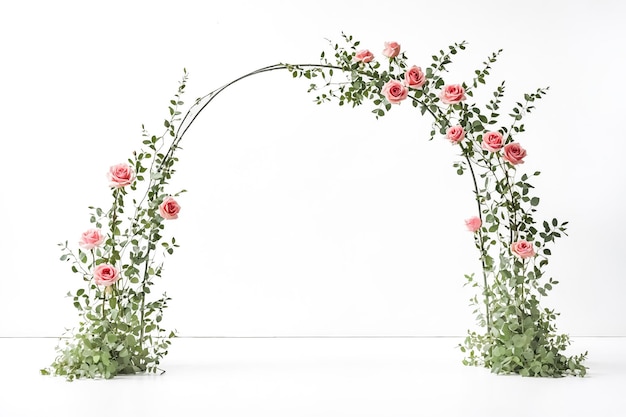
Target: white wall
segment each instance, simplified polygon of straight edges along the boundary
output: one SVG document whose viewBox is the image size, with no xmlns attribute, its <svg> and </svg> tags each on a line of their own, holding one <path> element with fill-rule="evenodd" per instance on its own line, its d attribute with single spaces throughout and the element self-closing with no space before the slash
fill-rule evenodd
<svg viewBox="0 0 626 417">
<path fill-rule="evenodd" d="M 623 156 L 626 151 L 623 123 L 625 6 L 619 1 L 395 1 L 306 2 L 253 0 L 220 2 L 111 1 L 98 7 L 86 2 L 10 2 L 1 13 L 0 117 L 2 128 L 3 189 L 0 198 L 0 336 L 54 336 L 77 321 L 65 293 L 81 284 L 59 258 L 58 241 L 74 242 L 88 224 L 87 205 L 107 206 L 109 193 L 103 172 L 139 146 L 141 124 L 157 132 L 184 66 L 191 72 L 187 102 L 245 72 L 276 62 L 315 62 L 328 39 L 339 40 L 342 30 L 362 40 L 363 46 L 379 52 L 384 41 L 397 40 L 415 63 L 427 67 L 431 54 L 453 42 L 467 40 L 471 45 L 450 69 L 449 82 L 467 80 L 490 52 L 504 47 L 504 54 L 492 72 L 490 88 L 505 78 L 510 102 L 535 88 L 550 85 L 550 92 L 526 122 L 528 132 L 519 138 L 530 152 L 525 168 L 544 172 L 536 185 L 542 200 L 540 215 L 571 221 L 570 235 L 554 247 L 550 273 L 562 282 L 543 303 L 560 311 L 559 330 L 575 335 L 626 335 L 622 298 L 626 290 L 623 262 L 626 245 Z M 186 188 L 180 219 L 168 225 L 183 248 L 167 261 L 163 287 L 174 299 L 167 314 L 168 323 L 185 335 L 462 335 L 474 322 L 466 300 L 474 293 L 462 287 L 464 273 L 480 271 L 471 236 L 463 230 L 463 219 L 474 213 L 469 179 L 453 173 L 454 149 L 442 140 L 427 141 L 429 122 L 406 104 L 377 122 L 366 107 L 356 110 L 314 105 L 305 81 L 293 81 L 286 72 L 252 78 L 228 90 L 198 121 L 186 137 L 175 185 Z"/>
</svg>

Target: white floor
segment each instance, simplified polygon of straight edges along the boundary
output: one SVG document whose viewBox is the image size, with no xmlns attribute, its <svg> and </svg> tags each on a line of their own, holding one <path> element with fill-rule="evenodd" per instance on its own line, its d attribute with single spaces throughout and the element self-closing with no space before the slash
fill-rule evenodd
<svg viewBox="0 0 626 417">
<path fill-rule="evenodd" d="M 573 352 L 589 350 L 589 375 L 584 378 L 543 379 L 493 375 L 484 369 L 465 367 L 460 363 L 463 354 L 456 348 L 460 338 L 286 338 L 248 339 L 176 338 L 164 365 L 166 373 L 160 376 L 130 376 L 112 380 L 86 380 L 69 383 L 60 378 L 40 376 L 38 370 L 47 365 L 54 356 L 55 339 L 0 338 L 0 417 L 42 416 L 87 417 L 112 416 L 239 416 L 392 417 L 415 416 L 511 417 L 520 416 L 626 416 L 626 338 L 573 338 Z"/>
</svg>

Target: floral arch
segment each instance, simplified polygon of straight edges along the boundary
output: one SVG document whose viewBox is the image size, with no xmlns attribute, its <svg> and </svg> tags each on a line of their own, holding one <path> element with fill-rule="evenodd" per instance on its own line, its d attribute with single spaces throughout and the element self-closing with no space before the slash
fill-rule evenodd
<svg viewBox="0 0 626 417">
<path fill-rule="evenodd" d="M 548 90 L 541 88 L 527 95 L 504 115 L 501 102 L 505 92 L 504 82 L 497 86 L 489 102 L 480 106 L 470 102 L 474 91 L 484 84 L 501 51 L 491 54 L 470 81 L 447 84 L 443 77 L 453 56 L 466 48 L 466 43 L 456 43 L 432 56 L 432 63 L 426 68 L 411 63 L 397 42 L 385 42 L 381 60 L 350 36 L 343 35 L 342 43 L 333 43 L 316 64 L 278 64 L 265 67 L 239 77 L 198 99 L 183 113 L 182 108 L 187 79 L 186 71 L 168 106 L 169 117 L 164 122 L 164 132 L 159 136 L 142 131 L 142 147 L 125 162 L 113 165 L 108 172 L 112 203 L 110 208 L 90 207 L 90 227 L 80 238 L 77 250 L 66 242 L 61 243 L 61 261 L 69 262 L 71 271 L 82 277 L 84 286 L 69 294 L 80 316 L 79 325 L 57 346 L 57 358 L 41 373 L 63 376 L 70 380 L 77 378 L 111 378 L 120 374 L 157 371 L 176 334 L 160 326 L 169 298 L 166 294 L 155 298 L 150 291 L 153 284 L 162 275 L 164 256 L 171 255 L 178 246 L 175 237 L 164 238 L 166 224 L 178 217 L 180 209 L 177 197 L 186 190 L 174 191 L 168 189 L 178 158 L 176 153 L 189 128 L 212 101 L 230 86 L 248 77 L 273 71 L 286 70 L 295 78 L 306 79 L 318 105 L 335 100 L 340 106 L 372 104 L 375 118 L 382 117 L 400 103 L 409 103 L 424 116 L 433 118 L 429 138 L 443 137 L 455 146 L 460 157 L 453 167 L 459 175 L 469 176 L 476 202 L 476 215 L 466 220 L 467 229 L 472 232 L 482 266 L 480 274 L 465 274 L 466 283 L 477 290 L 472 300 L 481 332 L 469 332 L 460 349 L 465 355 L 463 364 L 484 366 L 496 373 L 515 373 L 526 376 L 586 375 L 585 354 L 567 356 L 564 352 L 569 344 L 569 336 L 556 333 L 554 322 L 558 314 L 541 306 L 541 299 L 559 282 L 546 276 L 545 269 L 549 262 L 550 246 L 566 233 L 567 223 L 555 219 L 536 221 L 539 200 L 530 181 L 540 172 L 524 173 L 520 171 L 527 154 L 517 136 L 525 130 L 522 121 Z"/>
</svg>

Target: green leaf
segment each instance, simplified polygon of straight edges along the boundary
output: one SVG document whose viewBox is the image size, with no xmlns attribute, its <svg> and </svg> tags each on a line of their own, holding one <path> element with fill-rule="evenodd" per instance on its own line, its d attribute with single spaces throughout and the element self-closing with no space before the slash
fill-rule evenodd
<svg viewBox="0 0 626 417">
<path fill-rule="evenodd" d="M 126 344 L 129 346 L 134 346 L 136 345 L 136 341 L 135 337 L 131 334 L 128 334 L 126 337 Z"/>
</svg>

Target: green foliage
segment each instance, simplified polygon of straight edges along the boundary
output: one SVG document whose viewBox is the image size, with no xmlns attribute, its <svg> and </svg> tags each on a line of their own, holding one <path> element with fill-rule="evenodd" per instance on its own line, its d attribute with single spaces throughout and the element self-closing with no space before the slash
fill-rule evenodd
<svg viewBox="0 0 626 417">
<path fill-rule="evenodd" d="M 460 347 L 467 355 L 464 363 L 468 365 L 482 365 L 497 373 L 515 373 L 525 376 L 562 376 L 568 374 L 584 376 L 587 368 L 583 365 L 587 353 L 570 357 L 563 354 L 569 343 L 567 335 L 557 335 L 554 323 L 558 313 L 540 306 L 540 301 L 559 282 L 544 275 L 551 251 L 549 245 L 566 233 L 567 223 L 554 219 L 539 226 L 535 217 L 540 200 L 529 180 L 541 173 L 518 174 L 518 165 L 505 158 L 502 152 L 486 150 L 482 145 L 484 136 L 489 132 L 499 132 L 503 139 L 502 146 L 513 143 L 517 134 L 524 132 L 523 117 L 534 110 L 534 103 L 546 95 L 547 87 L 524 95 L 524 100 L 516 103 L 508 115 L 511 119 L 507 125 L 501 118 L 501 102 L 505 92 L 505 83 L 501 82 L 496 88 L 490 101 L 482 106 L 462 100 L 452 104 L 443 103 L 439 94 L 446 85 L 443 76 L 452 61 L 451 57 L 467 47 L 462 41 L 432 55 L 432 62 L 424 71 L 426 83 L 417 89 L 410 89 L 406 99 L 423 115 L 428 114 L 434 118 L 430 138 L 446 135 L 447 129 L 455 125 L 463 127 L 466 136 L 458 144 L 460 160 L 452 165 L 459 176 L 469 172 L 476 201 L 477 213 L 482 226 L 473 234 L 482 265 L 480 280 L 472 274 L 466 275 L 466 284 L 480 291 L 470 301 L 483 332 L 471 332 Z M 317 78 L 323 82 L 310 84 L 309 91 L 316 92 L 315 102 L 319 104 L 332 101 L 358 106 L 367 102 L 373 104 L 375 118 L 382 117 L 394 107 L 384 95 L 383 86 L 390 80 L 403 81 L 404 73 L 410 64 L 404 53 L 382 61 L 358 62 L 355 57 L 360 42 L 344 34 L 343 45 L 331 44 L 331 54 L 322 53 L 320 66 L 288 66 L 294 77 Z M 486 80 L 501 51 L 489 55 L 470 83 L 461 83 L 466 96 L 473 97 L 473 90 L 487 84 Z M 519 258 L 512 250 L 512 244 L 523 240 L 531 243 L 536 256 Z"/>
</svg>

